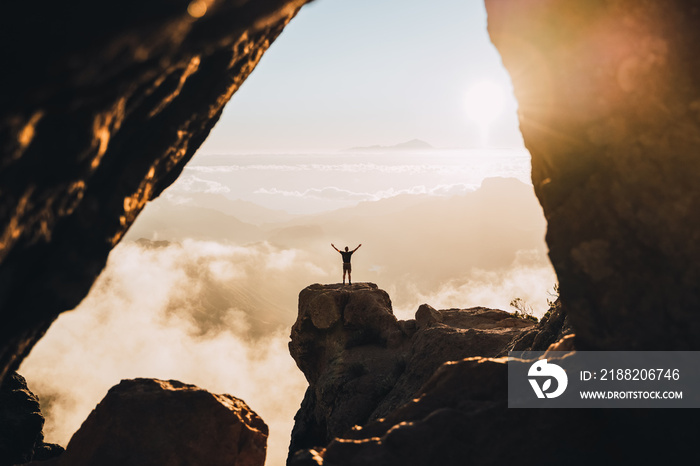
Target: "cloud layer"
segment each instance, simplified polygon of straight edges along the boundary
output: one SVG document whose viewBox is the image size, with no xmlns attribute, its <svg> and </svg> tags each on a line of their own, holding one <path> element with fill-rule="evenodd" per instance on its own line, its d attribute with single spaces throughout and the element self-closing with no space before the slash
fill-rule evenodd
<svg viewBox="0 0 700 466">
<path fill-rule="evenodd" d="M 113 251 L 107 268 L 96 283 L 88 298 L 74 311 L 62 315 L 20 368 L 31 387 L 40 396 L 47 421 L 45 428 L 47 440 L 66 444 L 72 434 L 111 387 L 124 378 L 147 377 L 179 380 L 197 385 L 216 393 L 229 393 L 246 401 L 270 426 L 268 464 L 284 464 L 293 418 L 305 391 L 306 381 L 291 359 L 287 348 L 288 330 L 278 325 L 261 326 L 250 307 L 256 307 L 258 318 L 266 304 L 243 292 L 229 298 L 228 307 L 222 305 L 215 314 L 206 299 L 216 300 L 235 282 L 254 283 L 257 279 L 253 269 L 273 280 L 281 278 L 300 257 L 295 250 L 277 250 L 265 244 L 245 248 L 221 243 L 188 241 L 184 244 L 152 249 L 132 244 L 122 244 Z M 314 275 L 314 268 L 305 268 L 305 275 Z M 280 306 L 271 299 L 269 306 Z M 293 321 L 294 314 L 283 316 Z"/>
<path fill-rule="evenodd" d="M 402 319 L 412 318 L 419 304 L 427 303 L 437 309 L 464 308 L 480 306 L 514 312 L 509 303 L 516 298 L 520 298 L 533 308 L 533 315 L 540 319 L 548 309 L 547 300 L 553 299 L 553 287 L 556 282 L 556 275 L 550 263 L 542 260 L 540 255 L 535 251 L 519 251 L 515 261 L 509 268 L 498 270 L 489 270 L 474 268 L 462 277 L 445 282 L 432 292 L 425 292 L 414 288 L 412 293 L 407 290 L 395 290 L 399 297 L 395 302 L 395 313 Z"/>
</svg>

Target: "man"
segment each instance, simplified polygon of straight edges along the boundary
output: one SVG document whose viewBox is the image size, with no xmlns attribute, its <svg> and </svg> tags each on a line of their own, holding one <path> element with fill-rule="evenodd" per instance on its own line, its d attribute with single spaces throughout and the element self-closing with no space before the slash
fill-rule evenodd
<svg viewBox="0 0 700 466">
<path fill-rule="evenodd" d="M 338 252 L 342 255 L 343 263 L 343 286 L 345 283 L 345 277 L 346 271 L 348 278 L 348 284 L 351 285 L 351 255 L 363 244 L 359 244 L 353 251 L 349 251 L 347 245 L 344 251 L 338 250 L 331 242 L 331 246 Z"/>
</svg>

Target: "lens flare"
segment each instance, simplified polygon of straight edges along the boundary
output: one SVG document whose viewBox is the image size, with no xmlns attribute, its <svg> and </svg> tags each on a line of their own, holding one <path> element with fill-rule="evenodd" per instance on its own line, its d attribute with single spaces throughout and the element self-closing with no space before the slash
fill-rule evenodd
<svg viewBox="0 0 700 466">
<path fill-rule="evenodd" d="M 189 3 L 187 10 L 190 15 L 194 18 L 201 18 L 206 14 L 207 10 L 207 2 L 200 0 L 194 0 Z"/>
</svg>

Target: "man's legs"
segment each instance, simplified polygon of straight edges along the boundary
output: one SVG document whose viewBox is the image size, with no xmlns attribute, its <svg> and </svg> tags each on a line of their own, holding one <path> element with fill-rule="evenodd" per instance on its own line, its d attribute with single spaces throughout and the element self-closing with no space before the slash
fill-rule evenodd
<svg viewBox="0 0 700 466">
<path fill-rule="evenodd" d="M 345 284 L 345 280 L 346 272 L 347 272 L 344 267 L 343 272 L 343 285 Z"/>
<path fill-rule="evenodd" d="M 351 271 L 348 271 L 348 284 L 351 285 Z"/>
</svg>

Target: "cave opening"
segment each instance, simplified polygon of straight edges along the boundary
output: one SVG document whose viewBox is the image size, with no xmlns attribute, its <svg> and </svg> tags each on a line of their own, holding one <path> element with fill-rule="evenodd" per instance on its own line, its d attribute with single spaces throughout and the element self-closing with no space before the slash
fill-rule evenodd
<svg viewBox="0 0 700 466">
<path fill-rule="evenodd" d="M 363 244 L 355 259 L 354 279 L 377 283 L 391 294 L 396 314 L 407 320 L 424 301 L 441 308 L 483 306 L 509 310 L 509 302 L 518 297 L 540 317 L 547 309 L 547 295 L 555 281 L 543 237 L 546 223 L 530 182 L 529 155 L 522 144 L 510 82 L 486 31 L 486 15 L 480 2 L 356 2 L 351 6 L 328 0 L 308 4 L 280 36 L 224 113 L 211 135 L 176 183 L 150 204 L 111 255 L 108 265 L 84 302 L 73 312 L 61 316 L 20 369 L 41 396 L 47 416 L 47 439 L 65 444 L 89 411 L 119 379 L 139 377 L 173 378 L 245 399 L 271 426 L 269 464 L 278 464 L 286 456 L 288 433 L 307 384 L 289 356 L 286 345 L 299 290 L 312 283 L 340 281 L 338 258 L 328 245 Z"/>
<path fill-rule="evenodd" d="M 416 305 L 399 302 L 413 296 L 442 307 L 432 299 L 453 297 L 462 306 L 487 300 L 474 282 L 468 253 L 494 258 L 486 245 L 504 243 L 509 234 L 524 239 L 527 225 L 494 209 L 478 208 L 489 190 L 493 197 L 506 198 L 503 185 L 478 178 L 482 189 L 440 197 L 426 188 L 460 174 L 459 164 L 445 155 L 374 154 L 416 137 L 445 150 L 445 128 L 428 91 L 449 91 L 452 74 L 439 70 L 452 21 L 465 17 L 454 13 L 434 22 L 435 2 L 410 28 L 410 38 L 393 29 L 425 2 L 352 3 L 363 9 L 327 19 L 325 32 L 301 47 L 317 58 L 335 32 L 349 38 L 352 51 L 369 42 L 358 62 L 348 70 L 348 55 L 302 62 L 301 56 L 285 54 L 293 62 L 313 72 L 297 82 L 286 72 L 269 77 L 276 86 L 292 84 L 284 96 L 298 99 L 291 116 L 282 112 L 282 101 L 251 102 L 234 145 L 244 151 L 224 163 L 203 163 L 205 153 L 184 168 L 219 119 L 224 105 L 257 65 L 267 49 L 306 2 L 311 4 L 291 27 L 333 0 L 50 2 L 8 2 L 0 20 L 11 46 L 0 48 L 0 397 L 20 395 L 33 432 L 27 434 L 3 413 L 0 457 L 7 446 L 17 447 L 9 464 L 22 463 L 36 454 L 61 453 L 42 442 L 38 403 L 14 371 L 57 318 L 64 312 L 20 369 L 40 394 L 48 414 L 47 439 L 64 443 L 86 413 L 119 377 L 174 377 L 247 398 L 271 423 L 270 464 L 283 456 L 291 415 L 304 382 L 286 357 L 286 323 L 293 315 L 294 294 L 316 276 L 320 282 L 340 280 L 338 257 L 328 243 L 365 244 L 355 258 L 354 281 L 373 280 L 393 294 L 396 311 L 411 314 Z M 575 331 L 575 351 L 695 350 L 700 332 L 700 241 L 696 227 L 700 65 L 697 64 L 700 12 L 692 2 L 486 0 L 491 37 L 510 71 L 519 102 L 521 135 L 532 155 L 532 183 L 547 218 L 547 252 L 561 285 L 560 321 Z M 424 371 L 452 385 L 430 384 L 409 410 L 346 439 L 343 431 L 306 446 L 329 445 L 304 459 L 317 463 L 367 464 L 365 452 L 384 464 L 558 462 L 562 457 L 582 465 L 612 456 L 630 464 L 695 457 L 692 411 L 682 410 L 547 410 L 515 413 L 505 407 L 506 364 L 503 359 L 483 357 L 483 345 L 470 354 L 479 357 L 445 365 L 445 358 Z M 392 325 L 348 336 L 341 351 L 386 344 L 391 358 L 399 346 L 441 328 L 445 319 L 470 310 L 444 311 L 421 305 L 414 321 L 397 322 L 388 310 L 388 295 L 376 290 L 378 305 L 370 308 Z M 316 202 L 316 213 L 294 211 L 281 203 L 267 210 L 229 199 L 212 174 L 225 172 L 240 174 L 239 182 L 299 181 L 302 186 L 260 185 L 255 195 L 309 206 Z M 352 359 L 343 373 L 353 379 L 378 380 L 382 392 L 396 374 L 425 366 L 420 356 L 415 364 L 364 365 L 367 360 Z M 486 143 L 494 141 L 494 125 L 472 125 L 488 116 L 461 107 L 459 134 Z M 493 111 L 501 94 L 488 83 L 467 85 L 464 97 Z M 333 102 L 323 93 L 339 85 L 332 79 L 314 80 L 329 63 L 343 74 L 345 103 Z M 550 333 L 549 322 L 528 334 L 546 350 L 550 343 L 573 344 L 572 334 L 559 341 L 564 326 Z M 350 141 L 324 129 L 324 123 L 364 110 L 359 126 L 335 125 L 348 130 Z M 398 95 L 408 82 L 430 69 L 432 77 L 414 82 L 410 95 L 384 115 L 378 102 Z M 324 181 L 338 171 L 353 188 L 373 173 L 386 184 L 359 191 Z M 382 66 L 403 71 L 379 90 L 358 84 L 376 81 Z M 288 136 L 335 142 L 315 149 L 290 145 Z M 378 39 L 368 27 L 342 31 L 343 25 L 366 19 L 377 22 L 382 33 Z M 501 257 L 503 270 L 522 270 L 528 254 Z M 436 346 L 412 354 L 444 355 L 457 346 L 436 337 Z M 314 110 L 314 126 L 297 127 L 318 96 L 328 108 Z M 247 123 L 263 108 L 266 131 L 257 134 Z M 499 283 L 499 273 L 482 265 L 477 281 Z M 148 387 L 180 391 L 181 383 L 145 382 Z M 162 191 L 184 172 L 180 194 Z M 245 136 L 281 145 L 245 147 Z M 343 209 L 319 209 L 319 202 L 347 202 Z M 407 187 L 394 185 L 394 176 L 414 174 Z M 129 235 L 123 238 L 150 199 L 161 196 L 151 204 Z M 245 108 L 246 91 L 238 93 L 231 109 Z M 262 66 L 244 90 L 265 80 Z M 409 51 L 387 53 L 392 44 L 411 44 Z M 211 237 L 215 218 L 226 241 Z M 339 149 L 378 146 L 359 155 Z M 311 295 L 340 285 L 305 287 Z M 521 325 L 510 313 L 484 310 Z M 315 92 L 301 99 L 298 92 L 305 83 Z M 193 205 L 188 198 L 208 195 L 205 204 Z M 243 157 L 256 151 L 254 168 Z M 389 133 L 386 121 L 406 132 Z M 328 427 L 329 416 L 310 427 Z M 319 172 L 302 183 L 309 167 Z M 425 192 L 401 192 L 425 184 Z M 290 289 L 289 300 L 274 290 Z M 376 94 L 371 107 L 362 98 Z"/>
</svg>

